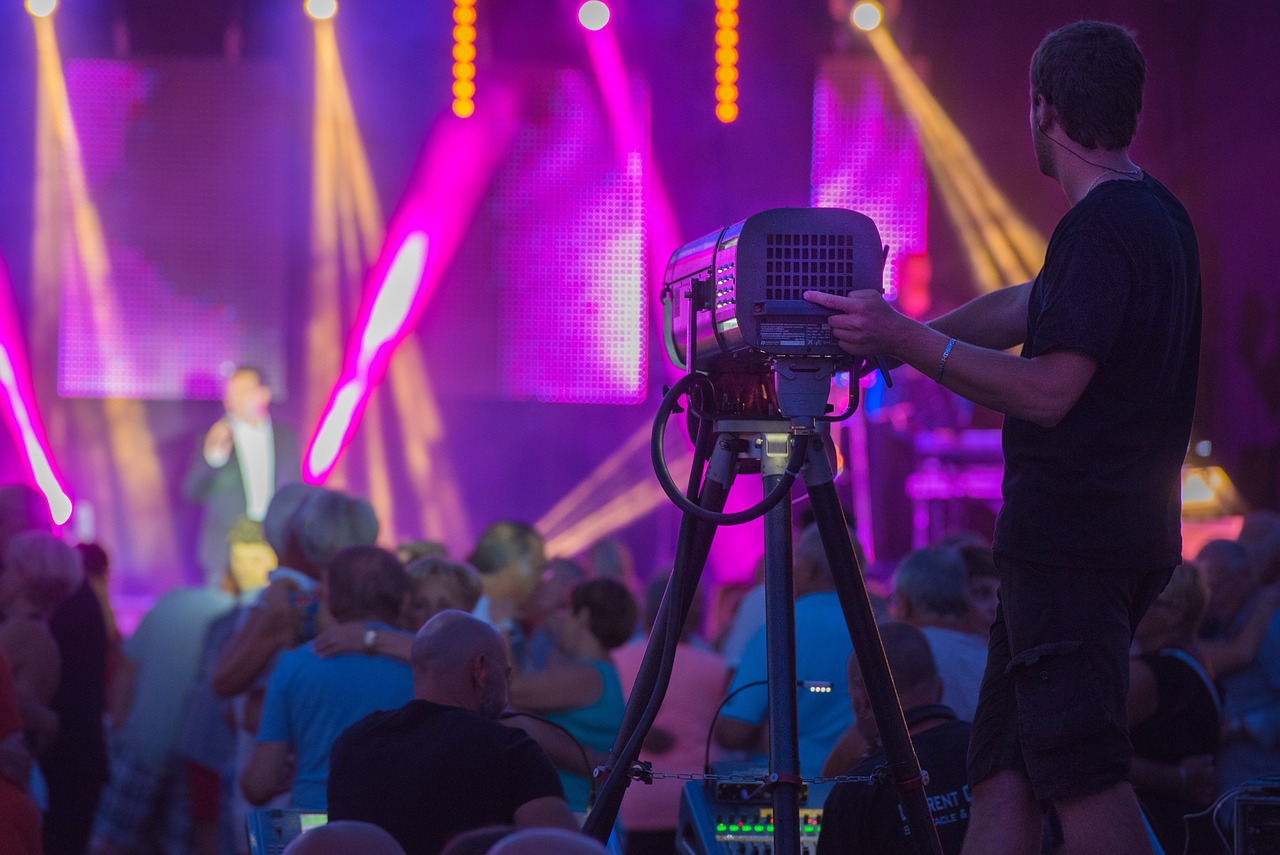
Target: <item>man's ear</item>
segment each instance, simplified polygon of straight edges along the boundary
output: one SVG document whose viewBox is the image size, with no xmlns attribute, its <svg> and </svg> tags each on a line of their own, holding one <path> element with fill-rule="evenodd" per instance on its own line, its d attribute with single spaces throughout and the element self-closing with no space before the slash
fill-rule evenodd
<svg viewBox="0 0 1280 855">
<path fill-rule="evenodd" d="M 889 614 L 895 620 L 910 623 L 913 616 L 910 600 L 900 591 L 894 591 L 891 596 L 889 602 Z"/>
<path fill-rule="evenodd" d="M 1057 122 L 1057 113 L 1055 108 L 1045 99 L 1043 95 L 1036 95 L 1034 105 L 1036 112 L 1037 127 L 1043 133 L 1047 133 Z"/>
</svg>

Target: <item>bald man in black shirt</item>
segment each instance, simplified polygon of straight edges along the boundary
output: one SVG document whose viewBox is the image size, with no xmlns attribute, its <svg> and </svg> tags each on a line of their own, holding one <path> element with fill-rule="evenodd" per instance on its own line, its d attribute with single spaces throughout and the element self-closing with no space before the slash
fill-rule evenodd
<svg viewBox="0 0 1280 855">
<path fill-rule="evenodd" d="M 501 635 L 482 621 L 460 611 L 444 611 L 427 622 L 416 637 L 411 653 L 416 698 L 401 709 L 374 713 L 347 729 L 333 745 L 328 786 L 329 818 L 368 821 L 389 831 L 411 855 L 436 855 L 454 834 L 487 825 L 507 824 L 519 827 L 554 827 L 577 831 L 577 823 L 565 800 L 558 775 L 540 747 L 524 731 L 502 725 L 496 719 L 508 702 L 509 657 Z"/>
</svg>

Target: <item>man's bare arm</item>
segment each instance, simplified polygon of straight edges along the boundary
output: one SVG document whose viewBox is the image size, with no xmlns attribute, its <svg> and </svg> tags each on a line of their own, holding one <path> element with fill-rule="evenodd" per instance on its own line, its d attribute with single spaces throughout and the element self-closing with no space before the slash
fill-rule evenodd
<svg viewBox="0 0 1280 855">
<path fill-rule="evenodd" d="M 292 783 L 292 770 L 289 758 L 289 746 L 287 742 L 270 741 L 256 743 L 246 766 L 240 777 L 240 787 L 247 801 L 256 806 L 261 806 L 276 796 L 288 790 Z"/>
<path fill-rule="evenodd" d="M 1029 297 L 1031 283 L 1027 282 L 988 293 L 975 298 L 954 310 L 931 321 L 927 325 L 948 337 L 977 346 L 997 350 L 1006 350 L 1022 343 L 1025 338 Z"/>
<path fill-rule="evenodd" d="M 296 584 L 287 580 L 273 580 L 263 594 L 260 603 L 249 610 L 247 618 L 228 641 L 215 665 L 212 683 L 215 693 L 221 697 L 233 697 L 247 691 L 263 672 L 276 654 L 288 648 L 292 644 L 294 634 L 293 613 L 289 603 L 290 592 L 296 589 Z"/>
<path fill-rule="evenodd" d="M 828 322 L 842 348 L 854 355 L 879 354 L 900 360 L 969 400 L 989 408 L 1048 428 L 1056 425 L 1076 403 L 1097 369 L 1096 361 L 1084 354 L 1071 351 L 1055 351 L 1028 359 L 988 347 L 949 340 L 949 333 L 917 322 L 898 313 L 875 291 L 858 291 L 844 297 L 818 292 L 806 292 L 806 299 L 837 311 Z"/>
</svg>

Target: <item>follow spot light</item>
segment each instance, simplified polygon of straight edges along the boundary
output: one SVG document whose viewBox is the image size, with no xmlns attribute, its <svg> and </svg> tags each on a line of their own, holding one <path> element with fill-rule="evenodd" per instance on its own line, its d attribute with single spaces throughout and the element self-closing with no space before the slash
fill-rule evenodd
<svg viewBox="0 0 1280 855">
<path fill-rule="evenodd" d="M 682 246 L 671 255 L 664 277 L 664 339 L 669 358 L 689 373 L 705 372 L 730 401 L 717 414 L 754 410 L 761 399 L 759 388 L 774 385 L 768 378 L 777 368 L 779 397 L 816 393 L 815 401 L 781 401 L 781 411 L 790 418 L 806 411 L 820 417 L 829 392 L 826 381 L 833 371 L 849 370 L 856 360 L 842 350 L 827 321 L 832 312 L 803 299 L 804 291 L 815 291 L 844 296 L 855 290 L 881 290 L 885 250 L 874 221 L 859 212 L 834 208 L 778 208 L 761 212 Z M 805 383 L 799 374 L 811 374 L 812 383 Z"/>
<path fill-rule="evenodd" d="M 57 0 L 27 0 L 26 5 L 27 10 L 32 16 L 42 18 L 50 16 L 55 10 L 57 6 Z"/>
</svg>

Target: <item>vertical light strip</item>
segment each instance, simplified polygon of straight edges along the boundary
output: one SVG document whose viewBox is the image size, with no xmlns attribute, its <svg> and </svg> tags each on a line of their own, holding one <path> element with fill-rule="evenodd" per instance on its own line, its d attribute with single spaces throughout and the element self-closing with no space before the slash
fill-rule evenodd
<svg viewBox="0 0 1280 855">
<path fill-rule="evenodd" d="M 53 185 L 36 187 L 35 291 L 46 296 L 57 295 L 62 283 L 81 276 L 92 301 L 94 318 L 99 330 L 113 329 L 118 310 L 110 279 L 110 261 L 99 215 L 89 191 L 52 18 L 33 18 L 38 64 L 37 182 Z M 111 483 L 92 484 L 88 489 L 100 492 L 96 504 L 100 519 L 110 519 L 121 537 L 132 540 L 132 553 L 155 567 L 181 567 L 172 516 L 159 458 L 144 406 L 140 402 L 109 399 L 102 402 L 118 494 L 113 494 Z M 74 441 L 84 444 L 97 443 L 100 437 L 87 433 Z M 107 354 L 115 360 L 128 359 L 119 353 Z M 137 520 L 148 520 L 148 525 L 136 525 Z"/>
<path fill-rule="evenodd" d="M 738 0 L 716 0 L 716 17 L 715 53 L 716 67 L 715 78 L 716 84 L 715 91 L 716 103 L 715 114 L 718 120 L 726 124 L 734 122 L 738 115 L 738 20 Z"/>
<path fill-rule="evenodd" d="M 454 42 L 452 54 L 453 58 L 452 109 L 454 114 L 460 118 L 467 118 L 474 114 L 475 108 L 476 46 L 476 27 L 477 15 L 474 0 L 455 0 L 453 15 L 454 24 L 453 33 Z"/>
<path fill-rule="evenodd" d="M 444 428 L 419 345 L 410 333 L 462 236 L 496 162 L 515 129 L 511 99 L 496 98 L 485 122 L 442 118 L 390 227 L 385 226 L 331 21 L 316 24 L 316 95 L 313 143 L 312 315 L 308 329 L 308 404 L 318 423 L 304 459 L 304 478 L 338 487 L 362 490 L 376 510 L 386 541 L 397 536 L 392 485 L 407 481 L 417 500 L 405 503 L 422 509 L 413 534 L 441 539 L 467 528 L 464 507 L 443 449 Z M 394 411 L 372 397 L 388 373 Z M 474 3 L 462 2 L 457 25 L 474 26 Z M 474 63 L 473 43 L 455 57 L 461 62 Z M 398 426 L 400 446 L 389 447 L 391 420 Z M 343 466 L 343 449 L 354 442 L 352 467 Z M 345 357 L 333 344 L 346 340 Z M 474 168 L 459 170 L 464 161 Z"/>
</svg>

